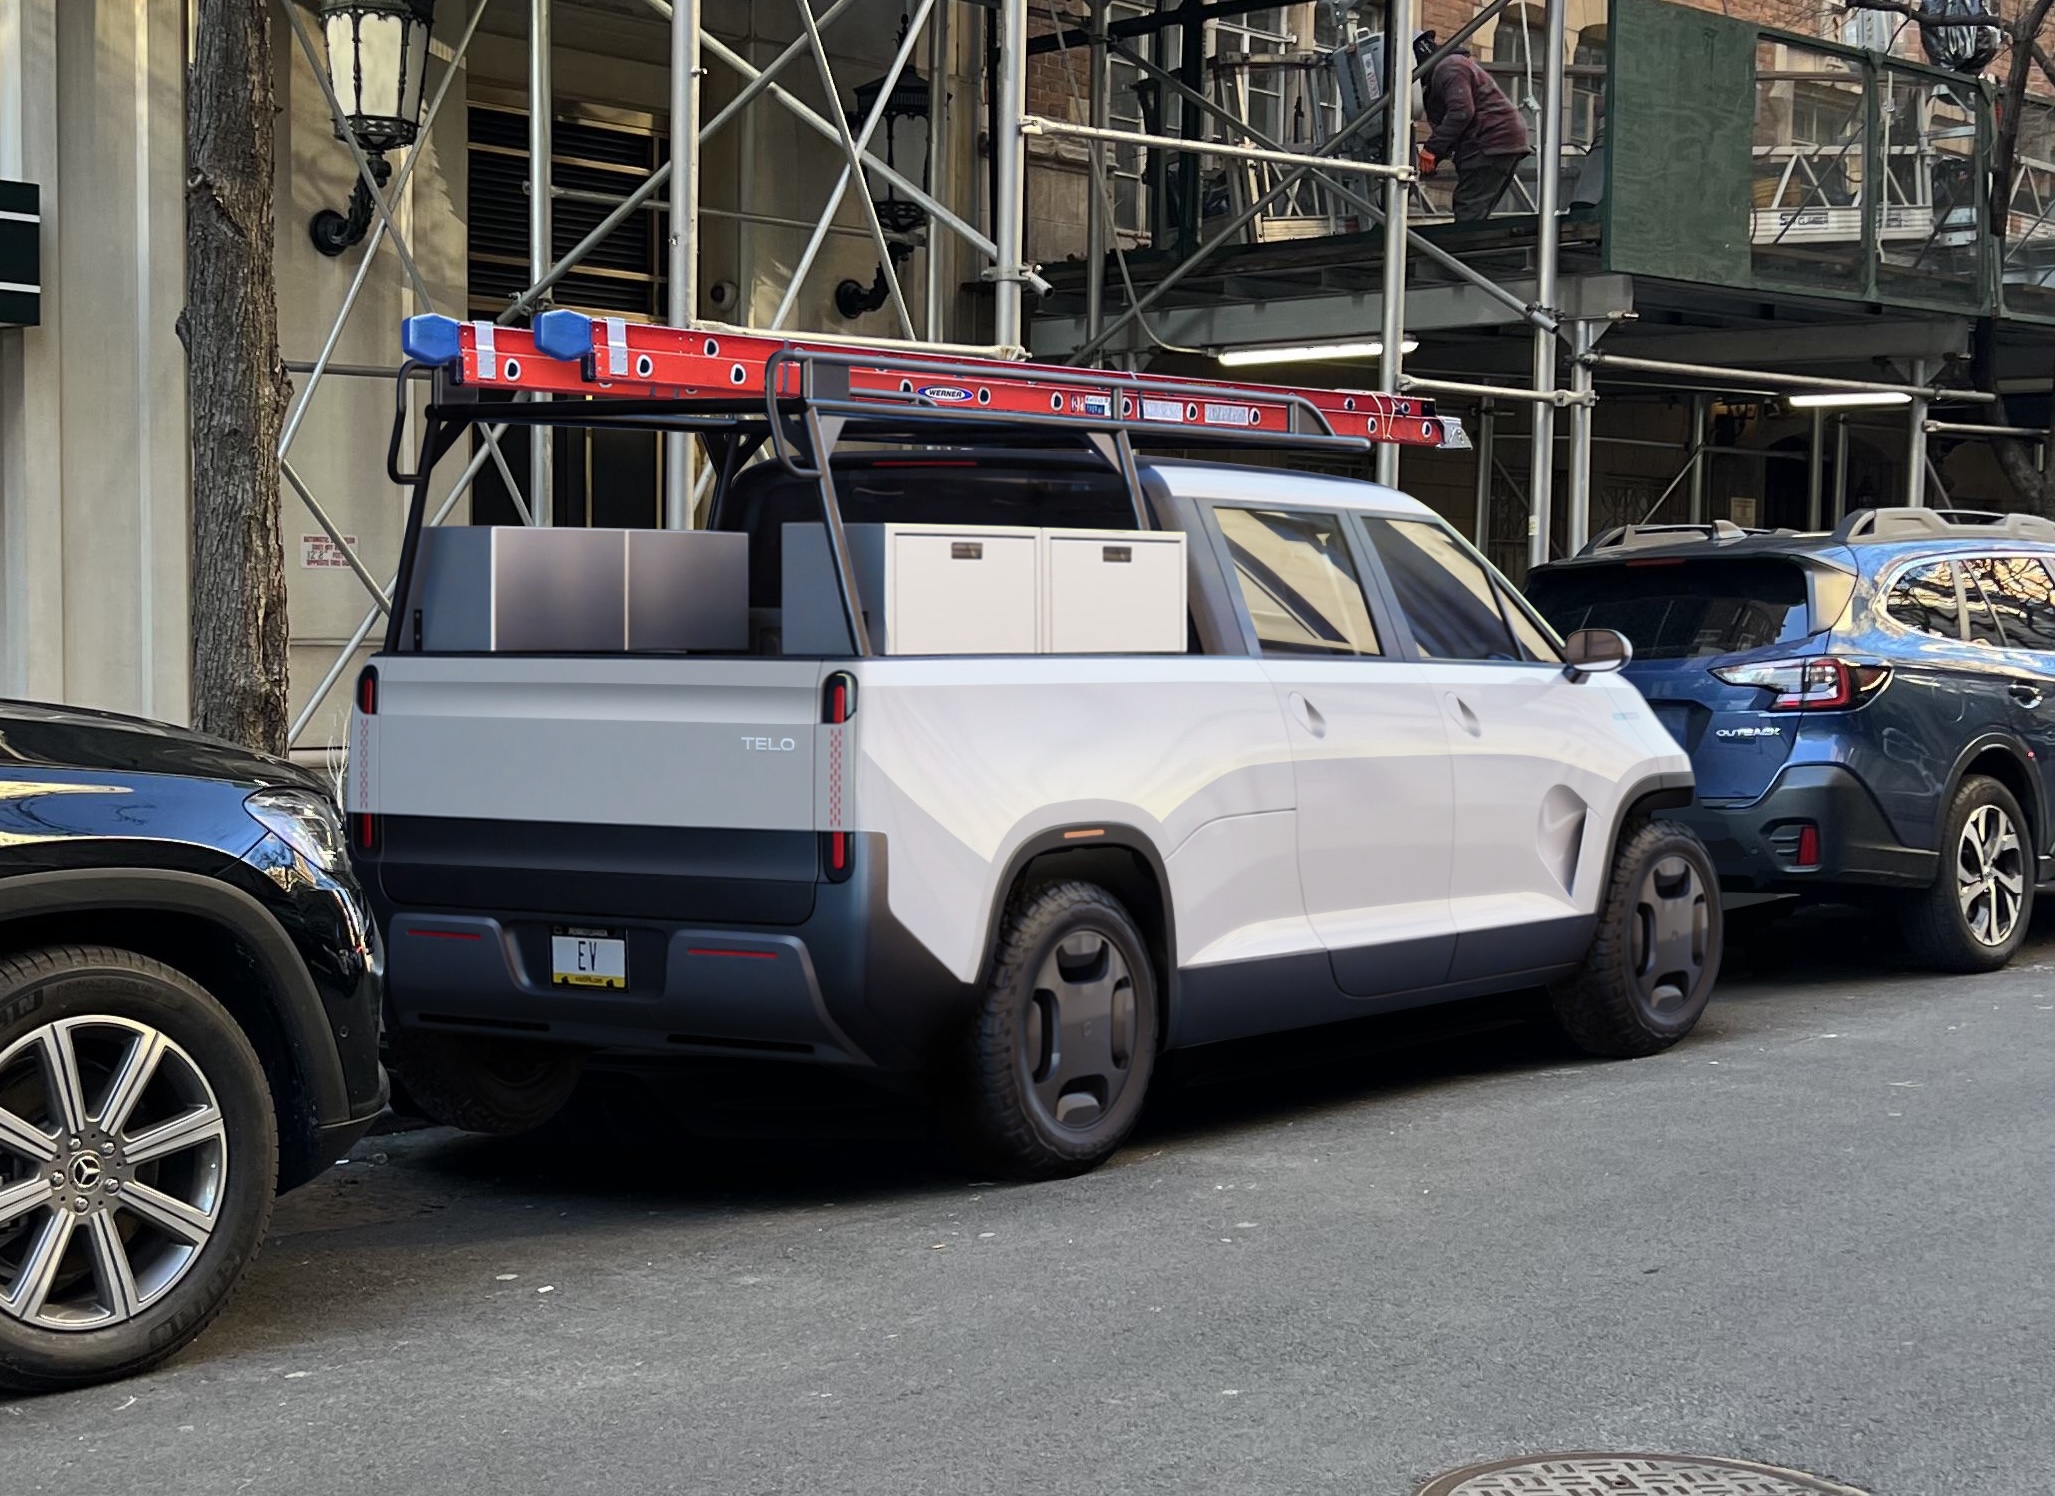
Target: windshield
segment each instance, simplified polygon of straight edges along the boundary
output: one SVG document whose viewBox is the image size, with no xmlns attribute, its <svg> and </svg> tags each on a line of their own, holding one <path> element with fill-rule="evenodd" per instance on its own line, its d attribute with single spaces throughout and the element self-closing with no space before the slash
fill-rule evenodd
<svg viewBox="0 0 2055 1496">
<path fill-rule="evenodd" d="M 1804 571 L 1793 562 L 1764 558 L 1681 560 L 1652 558 L 1599 567 L 1584 567 L 1540 573 L 1530 578 L 1526 595 L 1563 636 L 1582 628 L 1612 628 L 1629 638 L 1637 660 L 1692 658 L 1738 652 L 1805 637 L 1810 632 Z"/>
</svg>

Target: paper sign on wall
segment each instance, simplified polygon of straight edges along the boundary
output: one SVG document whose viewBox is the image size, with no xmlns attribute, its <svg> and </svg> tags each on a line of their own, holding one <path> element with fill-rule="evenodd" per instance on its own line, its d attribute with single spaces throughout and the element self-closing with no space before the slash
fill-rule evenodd
<svg viewBox="0 0 2055 1496">
<path fill-rule="evenodd" d="M 349 569 L 349 564 L 341 548 L 326 534 L 301 536 L 301 566 L 308 569 Z M 343 541 L 354 551 L 359 543 L 355 536 L 345 536 Z"/>
</svg>

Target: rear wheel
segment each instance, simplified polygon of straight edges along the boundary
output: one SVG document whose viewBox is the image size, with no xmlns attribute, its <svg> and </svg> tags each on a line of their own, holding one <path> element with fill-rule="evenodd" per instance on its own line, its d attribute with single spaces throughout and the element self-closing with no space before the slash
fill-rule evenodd
<svg viewBox="0 0 2055 1496">
<path fill-rule="evenodd" d="M 1021 1178 L 1049 1178 L 1085 1172 L 1113 1154 L 1135 1124 L 1154 1068 L 1157 1044 L 1157 1005 L 1153 969 L 1140 935 L 1120 902 L 1098 885 L 1067 881 L 1026 892 L 1008 909 L 993 967 L 960 1061 L 954 1122 L 959 1144 L 982 1165 Z"/>
<path fill-rule="evenodd" d="M 477 1133 L 504 1135 L 526 1132 L 545 1124 L 561 1110 L 575 1090 L 583 1067 L 583 1053 L 556 1046 L 485 1036 L 455 1035 L 416 1029 L 401 1029 L 393 1035 L 391 1059 L 410 1097 L 423 1114 L 439 1124 Z"/>
<path fill-rule="evenodd" d="M 1659 1052 L 1688 1034 L 1702 1015 L 1717 977 L 1722 949 L 1723 928 L 1715 871 L 1703 844 L 1691 830 L 1674 822 L 1652 821 L 1628 833 L 1619 846 L 1591 948 L 1579 969 L 1552 989 L 1556 1020 L 1574 1043 L 1591 1054 L 1632 1058 Z"/>
<path fill-rule="evenodd" d="M 1934 884 L 1911 898 L 1906 925 L 1907 942 L 1923 963 L 1942 971 L 1968 973 L 1994 971 L 2006 965 L 2025 938 L 2033 902 L 2034 852 L 2018 802 L 2001 782 L 1983 775 L 1970 775 L 1959 785 L 1944 822 L 1941 867 Z"/>
<path fill-rule="evenodd" d="M 175 1353 L 214 1319 L 256 1253 L 268 1223 L 278 1169 L 276 1118 L 262 1065 L 239 1026 L 213 997 L 180 973 L 132 952 L 98 948 L 53 948 L 0 961 L 0 1387 L 54 1391 L 142 1371 Z"/>
</svg>

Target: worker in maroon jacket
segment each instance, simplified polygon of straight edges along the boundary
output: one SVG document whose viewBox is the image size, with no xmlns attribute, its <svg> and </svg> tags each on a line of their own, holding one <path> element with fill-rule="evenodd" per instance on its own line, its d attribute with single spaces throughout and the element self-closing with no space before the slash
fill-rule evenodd
<svg viewBox="0 0 2055 1496">
<path fill-rule="evenodd" d="M 1457 48 L 1439 61 L 1424 80 L 1424 106 L 1431 133 L 1417 157 L 1421 176 L 1432 176 L 1442 161 L 1453 160 L 1457 175 L 1452 207 L 1456 223 L 1478 222 L 1490 215 L 1505 191 L 1519 162 L 1531 152 L 1529 133 L 1521 112 L 1466 50 Z M 1416 67 L 1436 51 L 1435 32 L 1420 31 L 1413 40 Z"/>
</svg>

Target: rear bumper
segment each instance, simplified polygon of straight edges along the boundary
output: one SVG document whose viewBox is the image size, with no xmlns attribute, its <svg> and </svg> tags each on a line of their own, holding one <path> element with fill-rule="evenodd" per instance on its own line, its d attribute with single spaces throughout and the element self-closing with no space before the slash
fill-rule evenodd
<svg viewBox="0 0 2055 1496">
<path fill-rule="evenodd" d="M 817 885 L 805 920 L 676 920 L 653 917 L 596 917 L 591 913 L 439 907 L 424 902 L 379 908 L 386 944 L 386 984 L 393 1015 L 401 1026 L 525 1038 L 601 1051 L 749 1057 L 898 1070 L 921 1069 L 964 1007 L 966 989 L 891 918 L 885 897 L 886 849 L 882 836 L 857 835 L 849 880 Z M 625 991 L 558 985 L 552 979 L 549 949 L 553 925 L 616 930 L 628 940 Z"/>
<path fill-rule="evenodd" d="M 1785 767 L 1762 798 L 1744 805 L 1700 803 L 1665 814 L 1695 829 L 1715 861 L 1723 891 L 1803 892 L 1831 885 L 1922 887 L 1932 882 L 1938 861 L 1934 852 L 1901 845 L 1872 795 L 1859 778 L 1838 764 L 1810 764 Z M 1818 826 L 1821 861 L 1810 870 L 1794 866 L 1797 825 L 1806 821 Z"/>
</svg>

